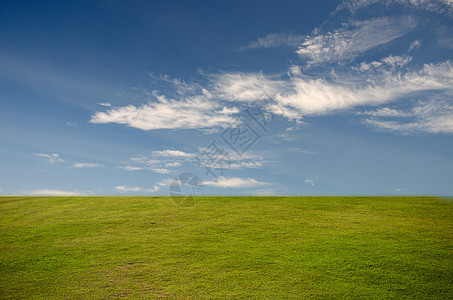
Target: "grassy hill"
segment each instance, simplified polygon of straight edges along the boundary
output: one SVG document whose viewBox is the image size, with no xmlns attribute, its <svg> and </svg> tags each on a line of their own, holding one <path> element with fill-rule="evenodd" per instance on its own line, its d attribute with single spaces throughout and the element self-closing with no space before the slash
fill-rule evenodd
<svg viewBox="0 0 453 300">
<path fill-rule="evenodd" d="M 216 298 L 381 298 L 453 298 L 453 200 L 430 197 L 204 197 L 196 206 L 180 207 L 165 197 L 0 197 L 0 298 L 65 298 L 69 299 L 137 297 L 180 299 Z"/>
</svg>

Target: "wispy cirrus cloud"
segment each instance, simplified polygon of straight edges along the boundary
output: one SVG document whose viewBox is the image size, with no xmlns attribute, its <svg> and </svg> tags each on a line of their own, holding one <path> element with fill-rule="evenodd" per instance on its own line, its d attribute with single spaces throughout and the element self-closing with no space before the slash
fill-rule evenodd
<svg viewBox="0 0 453 300">
<path fill-rule="evenodd" d="M 383 67 L 398 68 L 400 68 L 407 65 L 412 61 L 412 57 L 410 56 L 396 56 L 390 55 L 386 57 L 385 57 L 378 61 L 366 62 L 361 62 L 359 66 L 352 67 L 352 69 L 358 71 L 363 72 L 372 70 L 377 71 L 383 70 Z"/>
<path fill-rule="evenodd" d="M 387 7 L 397 4 L 418 9 L 421 9 L 441 14 L 449 15 L 453 15 L 453 1 L 449 0 L 344 0 L 336 9 L 337 12 L 345 9 L 350 11 L 354 13 L 363 8 L 367 7 L 371 5 L 379 5 Z"/>
<path fill-rule="evenodd" d="M 37 153 L 33 155 L 41 158 L 45 160 L 51 164 L 53 164 L 62 163 L 66 161 L 60 157 L 59 154 L 53 153 L 47 154 L 49 153 Z"/>
<path fill-rule="evenodd" d="M 315 184 L 315 180 L 311 179 L 306 179 L 303 181 L 313 187 Z"/>
<path fill-rule="evenodd" d="M 161 188 L 157 185 L 150 189 L 134 186 L 130 186 L 120 185 L 113 188 L 117 191 L 125 193 L 130 192 L 131 192 L 152 193 L 157 191 Z"/>
<path fill-rule="evenodd" d="M 395 39 L 405 35 L 417 27 L 417 21 L 408 15 L 407 17 L 395 18 L 386 17 L 378 18 L 362 21 L 355 21 L 331 32 L 306 37 L 296 52 L 300 56 L 306 59 L 308 64 L 316 64 L 353 59 L 358 55 L 374 47 L 385 44 Z"/>
<path fill-rule="evenodd" d="M 426 64 L 419 68 L 415 67 L 407 67 L 412 58 L 408 56 L 395 56 L 391 55 L 370 63 L 363 62 L 358 66 L 352 68 L 359 73 L 343 71 L 317 78 L 296 72 L 286 81 L 277 80 L 274 85 L 272 97 L 282 107 L 295 119 L 303 116 L 328 114 L 368 105 L 377 106 L 396 101 L 405 97 L 412 97 L 421 93 L 436 93 L 437 97 L 445 100 L 439 105 L 448 108 L 453 90 L 453 65 L 451 61 L 447 61 L 436 64 Z M 439 126 L 424 126 L 421 128 L 430 128 L 431 133 L 435 131 L 449 133 L 447 115 L 441 118 L 431 119 L 430 124 L 435 121 Z M 242 90 L 223 88 L 229 91 L 231 99 L 241 99 Z M 263 86 L 271 80 L 271 78 L 263 78 L 263 83 L 252 84 L 251 89 L 257 86 Z M 250 99 L 258 100 L 260 97 L 257 88 L 254 93 L 250 94 Z M 236 82 L 226 81 L 234 87 L 238 85 Z M 235 77 L 239 82 L 242 77 Z M 258 75 L 255 80 L 262 79 Z M 441 119 L 444 125 L 440 126 Z M 236 90 L 239 95 L 234 95 Z M 274 113 L 279 113 L 279 109 Z"/>
<path fill-rule="evenodd" d="M 26 194 L 36 196 L 74 196 L 85 195 L 85 193 L 83 193 L 76 191 L 55 190 L 52 189 L 39 189 L 41 190 L 36 190 Z"/>
<path fill-rule="evenodd" d="M 372 69 L 368 74 L 361 73 L 356 75 L 352 73 L 335 74 L 329 77 L 315 78 L 303 75 L 292 77 L 288 82 L 285 89 L 273 96 L 276 101 L 291 111 L 301 116 L 306 115 L 321 115 L 365 105 L 379 105 L 398 100 L 402 97 L 422 92 L 435 92 L 444 93 L 444 97 L 449 98 L 448 93 L 453 93 L 453 64 L 449 61 L 437 64 L 426 64 L 419 69 L 409 71 L 393 70 L 386 68 L 381 68 L 377 71 Z"/>
<path fill-rule="evenodd" d="M 165 166 L 168 167 L 179 167 L 183 164 L 181 162 L 177 161 L 173 162 L 165 163 Z"/>
<path fill-rule="evenodd" d="M 213 102 L 228 101 L 222 105 L 231 108 L 224 117 L 233 119 L 230 113 L 238 105 L 262 99 L 269 96 L 273 98 L 273 104 L 264 108 L 292 120 L 297 120 L 305 116 L 312 116 L 329 114 L 362 106 L 371 105 L 376 106 L 386 104 L 408 96 L 412 97 L 418 93 L 437 93 L 445 98 L 450 98 L 449 94 L 453 92 L 453 65 L 451 61 L 447 61 L 435 64 L 425 64 L 420 67 L 407 67 L 411 60 L 411 56 L 387 56 L 378 61 L 364 62 L 354 67 L 350 71 L 339 69 L 337 73 L 331 73 L 315 76 L 309 76 L 299 72 L 291 72 L 289 78 L 267 76 L 261 73 L 230 73 L 219 76 L 209 87 L 209 93 L 217 96 L 214 98 L 206 98 L 204 103 L 205 107 L 221 107 Z M 144 130 L 161 129 L 172 127 L 184 129 L 203 128 L 224 126 L 226 121 L 223 117 L 221 123 L 214 120 L 208 123 L 199 124 L 198 114 L 204 114 L 198 110 L 194 119 L 178 119 L 178 124 L 170 124 L 161 120 L 143 116 Z M 155 152 L 153 156 L 189 158 L 196 155 L 182 152 L 178 150 L 164 150 Z M 124 116 L 122 108 L 109 110 L 106 114 L 115 123 L 117 113 Z M 177 117 L 171 115 L 172 111 L 170 107 L 168 118 L 172 119 Z M 211 117 L 212 112 L 208 112 L 202 119 Z M 130 125 L 137 121 L 132 118 Z"/>
<path fill-rule="evenodd" d="M 260 161 L 237 161 L 239 162 L 235 162 L 230 165 L 230 169 L 235 169 L 252 168 L 259 168 L 264 164 Z"/>
<path fill-rule="evenodd" d="M 152 155 L 156 156 L 165 157 L 177 157 L 188 158 L 192 158 L 196 156 L 196 154 L 194 153 L 185 152 L 180 150 L 163 150 L 159 151 L 154 151 L 153 150 Z"/>
<path fill-rule="evenodd" d="M 123 166 L 119 168 L 122 169 L 126 171 L 136 171 L 147 170 L 152 171 L 159 174 L 167 174 L 171 172 L 171 170 L 164 168 L 155 167 L 149 166 L 131 166 L 127 165 L 129 166 Z"/>
<path fill-rule="evenodd" d="M 392 108 L 387 107 L 383 107 L 378 109 L 370 111 L 361 112 L 357 112 L 358 115 L 365 115 L 373 117 L 407 117 L 412 116 L 412 114 L 401 110 L 399 110 Z"/>
<path fill-rule="evenodd" d="M 246 178 L 232 177 L 228 178 L 224 177 L 219 177 L 215 180 L 211 181 L 206 181 L 202 183 L 204 185 L 216 187 L 221 188 L 247 188 L 259 186 L 264 185 L 268 185 L 269 183 L 264 182 L 260 182 L 255 179 L 251 178 Z"/>
<path fill-rule="evenodd" d="M 202 161 L 196 161 L 197 165 L 201 163 L 204 167 L 212 169 L 220 169 L 224 168 L 237 170 L 242 169 L 252 169 L 261 168 L 264 162 L 263 159 L 263 155 L 258 154 L 252 151 L 248 151 L 244 153 L 240 154 L 234 151 L 230 151 L 226 150 L 222 153 L 221 159 L 212 159 L 214 160 L 205 159 L 212 150 L 210 150 L 207 148 L 200 147 L 199 150 L 200 155 L 199 159 Z"/>
<path fill-rule="evenodd" d="M 361 113 L 370 116 L 366 118 L 365 117 L 364 122 L 369 125 L 384 130 L 398 132 L 404 134 L 410 134 L 419 132 L 432 133 L 436 134 L 440 133 L 453 134 L 453 101 L 449 101 L 444 99 L 439 100 L 434 97 L 433 99 L 420 101 L 414 106 L 407 110 L 390 108 L 387 107 L 378 109 L 374 111 L 368 111 Z"/>
<path fill-rule="evenodd" d="M 127 171 L 137 171 L 147 169 L 143 167 L 131 166 L 123 166 L 119 168 Z"/>
<path fill-rule="evenodd" d="M 412 42 L 409 47 L 408 51 L 410 51 L 420 48 L 422 44 L 421 40 L 416 40 Z"/>
<path fill-rule="evenodd" d="M 136 186 L 119 185 L 119 186 L 114 187 L 114 190 L 124 193 L 136 192 L 137 193 L 151 193 L 159 191 L 162 187 L 167 186 L 172 182 L 172 178 L 167 178 L 158 182 L 151 188 L 144 188 Z"/>
<path fill-rule="evenodd" d="M 75 163 L 71 166 L 74 168 L 95 168 L 102 167 L 102 165 L 98 163 Z"/>
<path fill-rule="evenodd" d="M 127 165 L 118 168 L 128 171 L 137 171 L 146 170 L 161 174 L 167 174 L 172 172 L 172 168 L 177 168 L 181 166 L 185 163 L 192 161 L 196 157 L 196 153 L 182 151 L 180 150 L 169 149 L 165 150 L 159 150 L 153 151 L 149 154 L 130 158 L 130 161 L 126 163 Z"/>
<path fill-rule="evenodd" d="M 89 121 L 96 124 L 117 123 L 144 130 L 171 129 L 205 129 L 217 127 L 224 127 L 232 123 L 234 119 L 232 116 L 233 112 L 229 110 L 225 110 L 217 101 L 211 101 L 208 95 L 201 95 L 183 100 L 168 99 L 164 96 L 156 96 L 158 102 L 151 102 L 138 106 L 131 105 L 110 109 L 105 112 L 96 112 Z"/>
<path fill-rule="evenodd" d="M 67 126 L 74 127 L 79 127 L 80 126 L 77 122 L 73 122 L 67 121 L 66 124 Z"/>
<path fill-rule="evenodd" d="M 157 173 L 162 174 L 167 174 L 171 172 L 169 169 L 163 168 L 153 168 L 149 169 Z"/>
<path fill-rule="evenodd" d="M 263 37 L 257 39 L 251 42 L 248 45 L 238 48 L 242 51 L 254 49 L 272 48 L 287 47 L 296 47 L 300 44 L 304 37 L 303 35 L 284 34 L 284 33 L 279 34 L 275 33 L 271 33 Z"/>
<path fill-rule="evenodd" d="M 266 76 L 261 73 L 252 73 L 237 72 L 233 73 L 225 73 L 214 76 L 212 76 L 211 81 L 210 93 L 221 99 L 237 102 L 248 102 L 266 99 L 271 95 L 278 93 L 286 84 L 286 82 L 275 76 Z"/>
</svg>

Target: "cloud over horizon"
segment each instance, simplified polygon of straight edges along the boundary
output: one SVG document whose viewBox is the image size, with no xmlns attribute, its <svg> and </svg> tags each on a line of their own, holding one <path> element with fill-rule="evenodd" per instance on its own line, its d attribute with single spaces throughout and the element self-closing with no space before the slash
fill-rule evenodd
<svg viewBox="0 0 453 300">
<path fill-rule="evenodd" d="M 51 189 L 41 189 L 39 190 L 33 191 L 29 193 L 25 193 L 28 195 L 35 196 L 78 196 L 85 195 L 87 194 L 76 191 L 55 190 Z"/>
<path fill-rule="evenodd" d="M 265 185 L 267 185 L 270 183 L 260 182 L 255 179 L 251 178 L 250 178 L 228 177 L 230 178 L 223 177 L 219 177 L 215 180 L 211 181 L 205 181 L 201 183 L 204 185 L 221 188 L 247 188 Z"/>
<path fill-rule="evenodd" d="M 157 191 L 161 188 L 159 186 L 155 185 L 153 188 L 149 189 L 139 187 L 135 186 L 128 186 L 120 185 L 122 186 L 118 186 L 114 187 L 115 190 L 121 192 L 125 193 L 132 192 L 148 193 L 152 193 Z"/>
</svg>

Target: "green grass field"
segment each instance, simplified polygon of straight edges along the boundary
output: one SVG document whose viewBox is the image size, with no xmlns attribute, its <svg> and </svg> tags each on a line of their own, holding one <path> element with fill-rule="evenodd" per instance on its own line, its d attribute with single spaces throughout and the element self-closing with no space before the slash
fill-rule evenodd
<svg viewBox="0 0 453 300">
<path fill-rule="evenodd" d="M 0 298 L 37 298 L 56 299 L 115 298 L 119 297 L 185 299 L 211 298 L 256 299 L 315 298 L 424 298 L 451 299 L 453 294 L 453 200 L 428 197 L 204 197 L 197 205 L 190 207 L 179 207 L 166 197 L 0 197 Z"/>
</svg>

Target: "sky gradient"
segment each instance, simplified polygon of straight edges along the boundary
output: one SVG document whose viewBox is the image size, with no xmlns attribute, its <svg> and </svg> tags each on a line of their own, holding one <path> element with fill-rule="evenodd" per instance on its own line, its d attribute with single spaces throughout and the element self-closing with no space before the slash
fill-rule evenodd
<svg viewBox="0 0 453 300">
<path fill-rule="evenodd" d="M 170 181 L 181 173 L 192 173 L 200 178 L 206 195 L 453 195 L 453 2 L 449 0 L 372 0 L 346 1 L 167 1 L 17 1 L 1 4 L 0 21 L 0 195 L 168 195 Z"/>
</svg>

